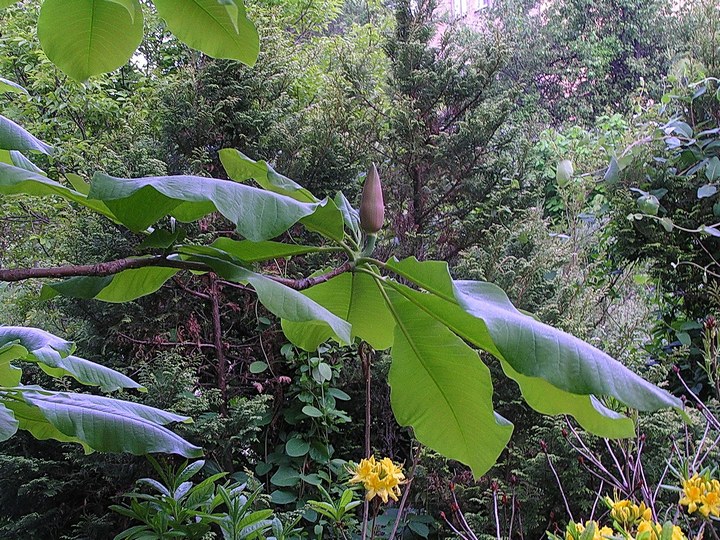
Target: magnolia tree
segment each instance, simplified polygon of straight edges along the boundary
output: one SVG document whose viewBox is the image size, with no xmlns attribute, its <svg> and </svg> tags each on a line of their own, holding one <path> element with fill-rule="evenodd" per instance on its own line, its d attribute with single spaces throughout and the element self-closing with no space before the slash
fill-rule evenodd
<svg viewBox="0 0 720 540">
<path fill-rule="evenodd" d="M 222 149 L 219 154 L 229 180 L 189 176 L 116 178 L 98 171 L 88 183 L 73 175 L 53 180 L 31 163 L 21 152 L 51 152 L 50 148 L 9 119 L 0 118 L 0 193 L 7 195 L 53 196 L 86 207 L 142 236 L 137 256 L 89 265 L 0 269 L 0 282 L 44 279 L 43 296 L 59 295 L 110 302 L 127 302 L 155 292 L 180 272 L 196 279 L 202 274 L 253 288 L 263 305 L 281 320 L 284 333 L 295 346 L 312 352 L 329 339 L 345 345 L 361 340 L 377 350 L 389 349 L 393 360 L 389 375 L 393 411 L 400 425 L 411 426 L 419 442 L 470 466 L 476 477 L 489 470 L 511 437 L 512 424 L 493 410 L 491 373 L 477 350 L 487 352 L 499 362 L 506 376 L 516 382 L 527 404 L 544 415 L 570 414 L 588 431 L 611 439 L 634 435 L 633 419 L 608 407 L 609 402 L 644 411 L 673 407 L 681 411 L 681 401 L 649 383 L 595 347 L 518 311 L 499 288 L 486 282 L 453 280 L 446 262 L 373 258 L 374 239 L 383 221 L 382 194 L 378 172 L 371 168 L 359 213 L 342 193 L 321 200 L 264 162 L 251 160 L 235 149 Z M 22 329 L 5 329 L 5 342 L 0 333 L 0 412 L 6 423 L 33 430 L 22 409 L 41 417 L 53 427 L 39 436 L 79 440 L 100 449 L 96 426 L 126 434 L 120 424 L 90 423 L 84 408 L 70 408 L 64 393 L 60 404 L 46 405 L 55 394 L 21 385 L 10 359 L 39 361 L 49 373 L 74 375 L 78 380 L 115 387 L 121 384 L 116 374 L 108 383 L 101 383 L 102 368 L 83 371 L 65 341 L 54 339 L 38 344 L 23 339 Z M 120 65 L 138 43 L 108 21 L 124 17 L 126 26 L 141 34 L 142 16 L 138 0 L 44 0 L 38 30 L 48 56 L 71 75 L 80 78 Z M 154 0 L 155 7 L 178 38 L 212 55 L 234 57 L 249 64 L 255 60 L 256 35 L 240 2 L 226 1 Z M 207 245 L 183 243 L 179 227 L 163 228 L 169 219 L 188 224 L 216 212 L 234 224 L 239 240 L 224 236 Z M 326 255 L 322 269 L 297 281 L 258 271 L 258 264 L 312 253 Z M 56 46 L 71 14 L 90 47 Z M 129 411 L 155 425 L 178 417 L 154 416 L 124 402 L 102 401 L 106 411 Z M 317 235 L 317 242 L 304 245 L 273 240 L 298 224 Z M 189 456 L 197 450 L 178 442 L 174 448 L 147 445 L 146 450 L 177 451 Z M 149 429 L 139 436 L 166 441 L 168 433 Z M 116 50 L 115 60 L 107 63 L 97 51 Z M 78 22 L 89 9 L 98 16 Z M 106 20 L 106 34 L 94 27 Z M 109 40 L 96 49 L 96 37 Z M 224 46 L 210 47 L 212 40 L 221 40 Z M 18 89 L 6 80 L 4 89 Z M 223 363 L 221 342 L 217 362 Z"/>
</svg>

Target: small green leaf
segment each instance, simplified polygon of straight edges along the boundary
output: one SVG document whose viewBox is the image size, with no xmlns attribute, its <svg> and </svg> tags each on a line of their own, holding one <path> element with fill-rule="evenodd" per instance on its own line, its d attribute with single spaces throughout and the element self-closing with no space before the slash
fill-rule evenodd
<svg viewBox="0 0 720 540">
<path fill-rule="evenodd" d="M 166 22 L 171 32 L 184 43 L 212 57 L 238 60 L 249 66 L 255 65 L 259 52 L 259 36 L 253 23 L 247 18 L 244 4 L 240 1 L 235 2 L 239 12 L 234 20 L 227 8 L 216 0 L 153 0 L 159 14 Z"/>
<path fill-rule="evenodd" d="M 697 199 L 707 198 L 713 196 L 717 191 L 717 187 L 708 184 L 702 186 L 698 188 L 697 193 Z"/>
<path fill-rule="evenodd" d="M 318 248 L 314 246 L 309 246 L 270 241 L 254 242 L 249 240 L 237 241 L 225 237 L 221 237 L 214 241 L 211 246 L 226 252 L 236 258 L 247 263 L 259 262 L 269 260 L 316 252 Z"/>
<path fill-rule="evenodd" d="M 717 156 L 713 156 L 708 162 L 705 169 L 705 175 L 708 180 L 712 182 L 720 178 L 720 160 Z"/>
<path fill-rule="evenodd" d="M 254 374 L 258 374 L 263 372 L 267 370 L 269 366 L 266 362 L 262 361 L 255 361 L 250 364 L 249 369 L 250 373 Z"/>
<path fill-rule="evenodd" d="M 302 408 L 302 412 L 307 416 L 317 418 L 322 417 L 323 415 L 322 411 L 315 407 L 310 405 L 307 405 Z"/>
<path fill-rule="evenodd" d="M 93 0 L 43 0 L 38 22 L 37 33 L 42 47 L 50 60 L 71 77 L 81 82 L 93 75 L 112 71 L 124 65 L 130 58 L 142 41 L 143 35 L 143 21 L 142 10 L 138 1 L 133 0 L 134 16 L 130 13 L 124 1 Z"/>
<path fill-rule="evenodd" d="M 606 171 L 603 178 L 604 182 L 608 184 L 613 185 L 617 183 L 619 179 L 620 169 L 618 162 L 615 156 L 612 156 L 610 162 Z"/>
<path fill-rule="evenodd" d="M 270 494 L 271 500 L 274 504 L 284 505 L 292 503 L 296 501 L 297 497 L 294 493 L 287 491 L 279 490 L 275 490 Z"/>
<path fill-rule="evenodd" d="M 270 482 L 274 485 L 282 487 L 291 487 L 297 485 L 300 480 L 300 473 L 296 470 L 287 466 L 281 466 L 275 474 L 271 477 Z"/>
<path fill-rule="evenodd" d="M 291 457 L 301 457 L 305 455 L 309 452 L 310 447 L 310 443 L 298 437 L 295 437 L 288 440 L 285 447 L 286 449 L 286 453 Z"/>
</svg>

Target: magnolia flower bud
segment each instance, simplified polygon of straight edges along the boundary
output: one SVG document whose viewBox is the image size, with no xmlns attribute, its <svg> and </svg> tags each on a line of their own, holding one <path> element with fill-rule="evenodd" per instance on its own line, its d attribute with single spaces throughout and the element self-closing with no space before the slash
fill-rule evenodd
<svg viewBox="0 0 720 540">
<path fill-rule="evenodd" d="M 361 227 L 366 233 L 375 234 L 382 228 L 384 220 L 384 203 L 380 178 L 374 162 L 368 172 L 363 189 L 359 211 Z"/>
<path fill-rule="evenodd" d="M 559 187 L 565 187 L 574 176 L 574 170 L 572 162 L 569 160 L 561 160 L 557 165 L 556 176 L 556 180 Z"/>
</svg>

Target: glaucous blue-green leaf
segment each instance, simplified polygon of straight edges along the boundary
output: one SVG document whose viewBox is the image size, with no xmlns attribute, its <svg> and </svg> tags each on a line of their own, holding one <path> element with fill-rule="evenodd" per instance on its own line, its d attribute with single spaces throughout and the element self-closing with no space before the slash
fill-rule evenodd
<svg viewBox="0 0 720 540">
<path fill-rule="evenodd" d="M 582 427 L 587 431 L 604 438 L 632 438 L 635 434 L 635 427 L 632 419 L 607 408 L 593 395 L 582 395 L 570 393 L 557 388 L 543 379 L 535 377 L 527 377 L 518 373 L 505 361 L 500 358 L 501 363 L 504 373 L 518 384 L 524 400 L 535 410 L 547 415 L 571 414 Z"/>
<path fill-rule="evenodd" d="M 172 33 L 185 44 L 215 58 L 236 59 L 250 66 L 255 64 L 259 51 L 259 36 L 253 23 L 247 18 L 244 3 L 240 1 L 235 2 L 239 12 L 234 19 L 229 10 L 217 0 L 153 0 L 154 5 Z"/>
<path fill-rule="evenodd" d="M 19 424 L 14 415 L 14 413 L 0 402 L 0 442 L 7 440 L 13 436 L 17 432 Z"/>
<path fill-rule="evenodd" d="M 29 151 L 35 151 L 47 154 L 51 154 L 53 150 L 51 146 L 45 143 L 37 138 L 13 121 L 1 115 L 0 116 L 0 149 L 8 150 Z"/>
<path fill-rule="evenodd" d="M 33 328 L 4 326 L 0 328 L 0 369 L 12 360 L 23 360 L 38 363 L 44 371 L 54 377 L 71 376 L 83 384 L 100 386 L 103 391 L 112 391 L 124 388 L 142 389 L 142 386 L 126 376 L 114 370 L 78 357 L 70 355 L 74 348 L 73 344 L 45 331 Z M 13 384 L 5 383 L 1 386 L 16 386 L 20 383 L 18 377 Z"/>
<path fill-rule="evenodd" d="M 162 285 L 174 276 L 180 270 L 175 268 L 151 267 L 146 267 L 135 269 L 128 269 L 111 276 L 96 277 L 92 276 L 75 277 L 59 282 L 44 284 L 41 299 L 48 299 L 58 295 L 74 298 L 87 299 L 94 299 L 111 303 L 125 303 L 153 293 L 160 289 Z"/>
<path fill-rule="evenodd" d="M 392 346 L 395 322 L 375 279 L 365 273 L 346 272 L 305 290 L 301 293 L 313 300 L 352 325 L 351 339 L 358 337 L 366 341 L 376 350 L 383 350 Z M 282 327 L 287 338 L 295 345 L 307 351 L 317 350 L 318 346 L 332 336 L 328 330 L 320 327 L 308 328 L 306 325 L 283 320 Z"/>
<path fill-rule="evenodd" d="M 18 427 L 31 433 L 33 437 L 39 440 L 46 440 L 51 439 L 63 442 L 77 443 L 82 445 L 86 453 L 90 453 L 94 450 L 85 442 L 76 437 L 66 435 L 59 430 L 42 414 L 41 410 L 27 403 L 16 393 L 15 399 L 4 399 L 3 404 L 12 411 L 15 418 L 18 422 Z"/>
<path fill-rule="evenodd" d="M 293 289 L 264 275 L 253 272 L 241 266 L 240 261 L 234 261 L 229 254 L 207 246 L 183 246 L 182 255 L 185 259 L 204 263 L 214 270 L 218 275 L 230 281 L 251 285 L 255 290 L 261 303 L 272 313 L 278 317 L 292 322 L 303 323 L 308 332 L 318 332 L 318 327 L 326 331 L 340 343 L 348 345 L 351 341 L 351 325 L 301 292 Z"/>
<path fill-rule="evenodd" d="M 311 246 L 270 241 L 255 242 L 247 240 L 237 241 L 225 237 L 221 237 L 214 241 L 211 246 L 226 252 L 239 260 L 249 263 L 257 262 L 310 253 L 317 252 L 318 248 L 315 246 Z"/>
<path fill-rule="evenodd" d="M 0 193 L 5 195 L 22 194 L 34 196 L 59 196 L 65 199 L 85 206 L 115 221 L 115 217 L 105 204 L 96 200 L 90 200 L 83 194 L 67 187 L 40 174 L 23 168 L 0 162 Z"/>
<path fill-rule="evenodd" d="M 483 320 L 504 360 L 515 370 L 524 376 L 542 378 L 554 386 L 571 393 L 600 396 L 612 396 L 627 406 L 643 411 L 655 410 L 667 407 L 682 409 L 682 402 L 669 393 L 651 384 L 602 351 L 571 335 L 549 326 L 521 313 L 512 305 L 503 291 L 496 286 L 488 283 L 472 281 L 454 281 L 458 302 L 467 312 Z"/>
<path fill-rule="evenodd" d="M 183 176 L 152 177 L 133 179 L 116 178 L 97 172 L 93 178 L 89 198 L 103 201 L 120 222 L 133 231 L 140 232 L 167 215 L 171 215 L 181 221 L 188 222 L 196 220 L 216 210 L 237 226 L 238 232 L 247 239 L 258 241 L 270 239 L 284 232 L 302 218 L 312 215 L 321 203 L 303 203 L 289 197 L 235 182 L 201 177 Z"/>
<path fill-rule="evenodd" d="M 102 391 L 110 392 L 124 388 L 128 388 L 144 390 L 142 386 L 123 374 L 112 369 L 84 359 L 72 355 L 65 357 L 61 357 L 51 362 L 46 361 L 39 364 L 41 369 L 50 375 L 57 378 L 68 375 L 73 377 L 79 382 L 86 385 L 99 386 Z"/>
<path fill-rule="evenodd" d="M 70 77 L 79 81 L 83 81 L 94 75 L 112 71 L 124 65 L 130 58 L 142 41 L 143 35 L 143 20 L 142 11 L 138 0 L 133 0 L 134 14 L 131 14 L 126 2 L 103 0 L 43 0 L 37 27 L 38 36 L 42 47 L 49 59 Z"/>
<path fill-rule="evenodd" d="M 13 326 L 0 326 L 0 348 L 10 344 L 16 344 L 24 347 L 28 354 L 33 356 L 36 360 L 42 362 L 46 359 L 52 361 L 56 358 L 71 355 L 75 348 L 74 344 L 43 330 L 34 328 Z"/>
<path fill-rule="evenodd" d="M 226 148 L 219 151 L 220 160 L 228 175 L 233 181 L 244 182 L 253 178 L 263 189 L 291 197 L 302 202 L 318 202 L 318 199 L 307 190 L 291 179 L 278 173 L 268 164 L 264 161 L 255 161 L 246 156 L 238 150 Z"/>
<path fill-rule="evenodd" d="M 141 455 L 154 452 L 175 453 L 189 458 L 202 456 L 202 449 L 195 447 L 162 425 L 167 423 L 187 420 L 187 418 L 139 404 L 91 395 L 23 389 L 21 393 L 23 401 L 39 409 L 44 417 L 58 430 L 65 435 L 85 441 L 90 447 L 96 450 L 110 452 L 126 452 L 137 455 Z"/>
<path fill-rule="evenodd" d="M 417 440 L 448 457 L 468 464 L 477 478 L 491 468 L 508 442 L 512 433 L 512 425 L 493 410 L 492 397 L 493 389 L 489 370 L 473 350 L 441 323 L 399 295 L 393 294 L 391 302 L 396 323 L 389 380 L 393 412 L 400 425 L 413 427 Z"/>
<path fill-rule="evenodd" d="M 541 352 L 534 349 L 532 337 L 522 336 L 524 325 L 543 329 L 548 337 L 557 337 L 558 345 L 545 360 L 565 367 L 574 357 L 583 362 L 595 362 L 599 353 L 601 362 L 611 361 L 611 368 L 619 366 L 616 376 L 622 377 L 627 375 L 638 392 L 657 391 L 665 398 L 664 404 L 657 407 L 678 406 L 675 398 L 638 377 L 607 355 L 587 344 L 578 340 L 582 345 L 575 349 L 575 343 L 565 341 L 571 336 L 539 322 L 512 309 L 515 313 L 513 318 L 503 318 L 501 313 L 497 314 L 499 321 L 507 321 L 505 329 L 488 324 L 488 314 L 482 317 L 460 305 L 446 264 L 433 261 L 419 262 L 414 257 L 399 261 L 389 261 L 388 267 L 405 278 L 417 284 L 427 292 L 416 291 L 392 281 L 387 284 L 441 322 L 465 340 L 503 360 L 506 374 L 518 383 L 529 405 L 544 414 L 571 414 L 587 429 L 602 436 L 613 437 L 631 436 L 628 419 L 599 407 L 597 400 L 586 392 L 564 390 L 542 375 L 529 375 L 513 369 L 516 363 L 536 363 L 535 355 Z M 501 350 L 499 344 L 513 339 L 527 339 L 521 352 Z M 573 372 L 567 371 L 564 377 L 572 382 Z M 511 362 L 505 355 L 512 353 L 516 355 Z M 559 374 L 562 379 L 563 370 L 559 367 Z"/>
<path fill-rule="evenodd" d="M 14 82 L 4 78 L 0 77 L 0 92 L 7 93 L 21 93 L 28 94 L 27 90 L 18 84 Z M 0 8 L 5 7 L 0 0 Z"/>
</svg>

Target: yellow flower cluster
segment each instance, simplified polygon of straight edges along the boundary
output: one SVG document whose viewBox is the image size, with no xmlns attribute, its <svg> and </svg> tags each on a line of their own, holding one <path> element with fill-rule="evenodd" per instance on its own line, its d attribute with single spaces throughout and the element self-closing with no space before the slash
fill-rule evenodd
<svg viewBox="0 0 720 540">
<path fill-rule="evenodd" d="M 370 501 L 376 496 L 380 497 L 383 503 L 387 503 L 389 498 L 397 501 L 400 494 L 400 485 L 405 483 L 405 477 L 402 471 L 402 467 L 394 463 L 391 459 L 386 457 L 381 460 L 377 461 L 373 455 L 369 459 L 361 459 L 360 463 L 350 468 L 350 472 L 354 475 L 349 481 L 349 483 L 362 483 L 366 491 L 366 500 Z"/>
<path fill-rule="evenodd" d="M 574 523 L 576 533 L 574 535 L 569 526 L 566 531 L 565 540 L 577 540 L 584 531 L 594 525 L 594 531 L 593 540 L 605 540 L 606 537 L 613 535 L 613 530 L 607 526 L 602 527 L 595 521 L 587 520 L 584 525 L 581 523 Z"/>
<path fill-rule="evenodd" d="M 638 505 L 629 500 L 613 498 L 606 496 L 605 502 L 610 510 L 610 515 L 613 520 L 627 529 L 631 528 L 641 521 L 650 521 L 652 518 L 652 511 L 642 502 Z"/>
<path fill-rule="evenodd" d="M 695 474 L 690 478 L 683 481 L 683 493 L 678 504 L 686 506 L 691 514 L 697 511 L 707 519 L 709 516 L 720 517 L 720 482 L 715 479 L 710 479 L 706 476 Z"/>
<path fill-rule="evenodd" d="M 638 526 L 636 538 L 644 540 L 661 540 L 663 525 L 657 522 L 654 522 L 650 520 L 642 520 Z M 686 536 L 677 525 L 673 525 L 672 540 L 686 540 Z"/>
</svg>

